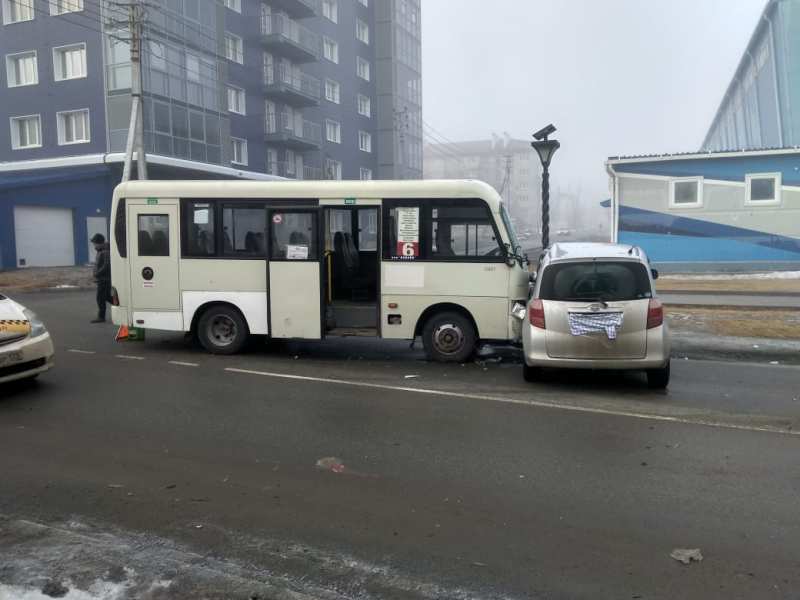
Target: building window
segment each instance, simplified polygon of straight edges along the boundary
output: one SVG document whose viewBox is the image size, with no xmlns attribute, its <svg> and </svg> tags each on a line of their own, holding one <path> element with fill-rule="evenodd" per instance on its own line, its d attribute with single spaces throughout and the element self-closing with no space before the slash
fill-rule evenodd
<svg viewBox="0 0 800 600">
<path fill-rule="evenodd" d="M 328 19 L 334 23 L 338 23 L 338 0 L 322 0 L 322 12 L 324 17 Z"/>
<path fill-rule="evenodd" d="M 360 19 L 356 19 L 356 38 L 365 44 L 369 45 L 369 28 L 368 24 Z"/>
<path fill-rule="evenodd" d="M 338 64 L 339 60 L 338 49 L 338 43 L 330 38 L 324 37 L 323 40 L 323 52 L 324 58 L 334 63 Z"/>
<path fill-rule="evenodd" d="M 232 147 L 231 162 L 235 164 L 248 165 L 247 140 L 239 138 L 232 137 L 231 140 Z"/>
<path fill-rule="evenodd" d="M 30 51 L 6 56 L 6 61 L 7 81 L 8 87 L 17 87 L 30 85 L 34 85 L 38 83 L 38 70 L 37 55 L 36 51 Z"/>
<path fill-rule="evenodd" d="M 342 162 L 332 159 L 325 159 L 325 169 L 324 178 L 330 180 L 342 180 Z"/>
<path fill-rule="evenodd" d="M 34 5 L 33 0 L 3 0 L 2 4 L 3 12 L 3 22 L 5 25 L 21 22 L 34 20 Z"/>
<path fill-rule="evenodd" d="M 360 179 L 363 180 L 372 180 L 372 170 L 368 168 L 361 167 L 360 170 Z"/>
<path fill-rule="evenodd" d="M 50 15 L 58 15 L 75 12 L 79 12 L 84 10 L 84 0 L 50 0 Z"/>
<path fill-rule="evenodd" d="M 243 65 L 243 43 L 242 38 L 226 32 L 225 35 L 225 55 L 227 59 Z"/>
<path fill-rule="evenodd" d="M 746 175 L 746 189 L 745 204 L 750 205 L 777 205 L 781 203 L 782 173 L 766 173 L 764 174 L 756 174 Z"/>
<path fill-rule="evenodd" d="M 362 94 L 357 94 L 357 106 L 358 114 L 369 118 L 371 115 L 371 98 Z"/>
<path fill-rule="evenodd" d="M 371 134 L 363 131 L 359 131 L 358 135 L 359 149 L 364 152 L 371 152 Z"/>
<path fill-rule="evenodd" d="M 227 90 L 228 102 L 228 110 L 231 112 L 242 115 L 246 115 L 246 97 L 245 90 L 243 89 L 232 86 L 228 86 Z"/>
<path fill-rule="evenodd" d="M 56 81 L 83 78 L 87 77 L 86 56 L 86 44 L 78 44 L 76 45 L 66 46 L 53 49 L 54 73 L 54 77 Z"/>
<path fill-rule="evenodd" d="M 241 5 L 241 0 L 224 0 L 224 6 L 236 12 L 240 13 L 242 12 Z"/>
<path fill-rule="evenodd" d="M 86 143 L 90 141 L 90 134 L 89 111 L 87 108 L 82 110 L 61 112 L 57 113 L 58 137 L 58 141 L 59 145 L 64 145 Z"/>
<path fill-rule="evenodd" d="M 356 57 L 357 65 L 357 76 L 367 81 L 371 80 L 370 79 L 370 62 L 360 57 Z"/>
<path fill-rule="evenodd" d="M 329 79 L 325 79 L 325 98 L 329 101 L 338 104 L 340 103 L 340 87 L 339 83 Z"/>
<path fill-rule="evenodd" d="M 36 148 L 41 147 L 41 120 L 39 115 L 30 115 L 28 116 L 13 117 L 10 119 L 12 148 L 17 149 Z"/>
<path fill-rule="evenodd" d="M 669 203 L 671 208 L 691 208 L 702 207 L 703 203 L 703 178 L 701 177 L 670 180 L 670 198 Z"/>
<path fill-rule="evenodd" d="M 326 119 L 326 137 L 327 141 L 335 143 L 341 143 L 341 127 L 340 123 L 335 121 Z"/>
</svg>

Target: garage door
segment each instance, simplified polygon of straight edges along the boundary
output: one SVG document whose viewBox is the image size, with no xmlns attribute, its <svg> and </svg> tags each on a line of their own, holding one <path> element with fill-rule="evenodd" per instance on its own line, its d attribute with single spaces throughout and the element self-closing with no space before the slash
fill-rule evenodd
<svg viewBox="0 0 800 600">
<path fill-rule="evenodd" d="M 18 267 L 47 266 L 70 266 L 74 264 L 73 216 L 71 209 L 29 206 L 15 206 L 14 216 L 17 262 Z"/>
</svg>

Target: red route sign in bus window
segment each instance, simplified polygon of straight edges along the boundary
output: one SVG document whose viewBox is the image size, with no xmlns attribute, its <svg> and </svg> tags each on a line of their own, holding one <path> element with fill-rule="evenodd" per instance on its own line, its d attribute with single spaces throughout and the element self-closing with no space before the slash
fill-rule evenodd
<svg viewBox="0 0 800 600">
<path fill-rule="evenodd" d="M 398 207 L 396 210 L 397 232 L 397 238 L 396 255 L 400 257 L 411 258 L 419 257 L 419 207 Z"/>
</svg>

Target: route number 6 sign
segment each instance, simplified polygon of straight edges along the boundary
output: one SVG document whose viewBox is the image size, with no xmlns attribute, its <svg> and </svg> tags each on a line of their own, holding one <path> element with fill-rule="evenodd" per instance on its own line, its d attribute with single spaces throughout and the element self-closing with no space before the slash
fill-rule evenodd
<svg viewBox="0 0 800 600">
<path fill-rule="evenodd" d="M 399 207 L 396 209 L 397 229 L 397 240 L 396 255 L 402 258 L 411 259 L 415 258 L 419 256 L 419 207 Z"/>
</svg>

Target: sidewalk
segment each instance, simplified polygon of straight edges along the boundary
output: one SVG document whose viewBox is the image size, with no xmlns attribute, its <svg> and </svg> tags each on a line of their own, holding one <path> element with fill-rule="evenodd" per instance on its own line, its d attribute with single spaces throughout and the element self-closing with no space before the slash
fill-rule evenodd
<svg viewBox="0 0 800 600">
<path fill-rule="evenodd" d="M 739 307 L 770 308 L 776 308 L 800 310 L 800 293 L 789 292 L 775 293 L 768 292 L 718 291 L 711 292 L 694 290 L 660 292 L 658 296 L 666 305 L 677 306 Z"/>
</svg>

